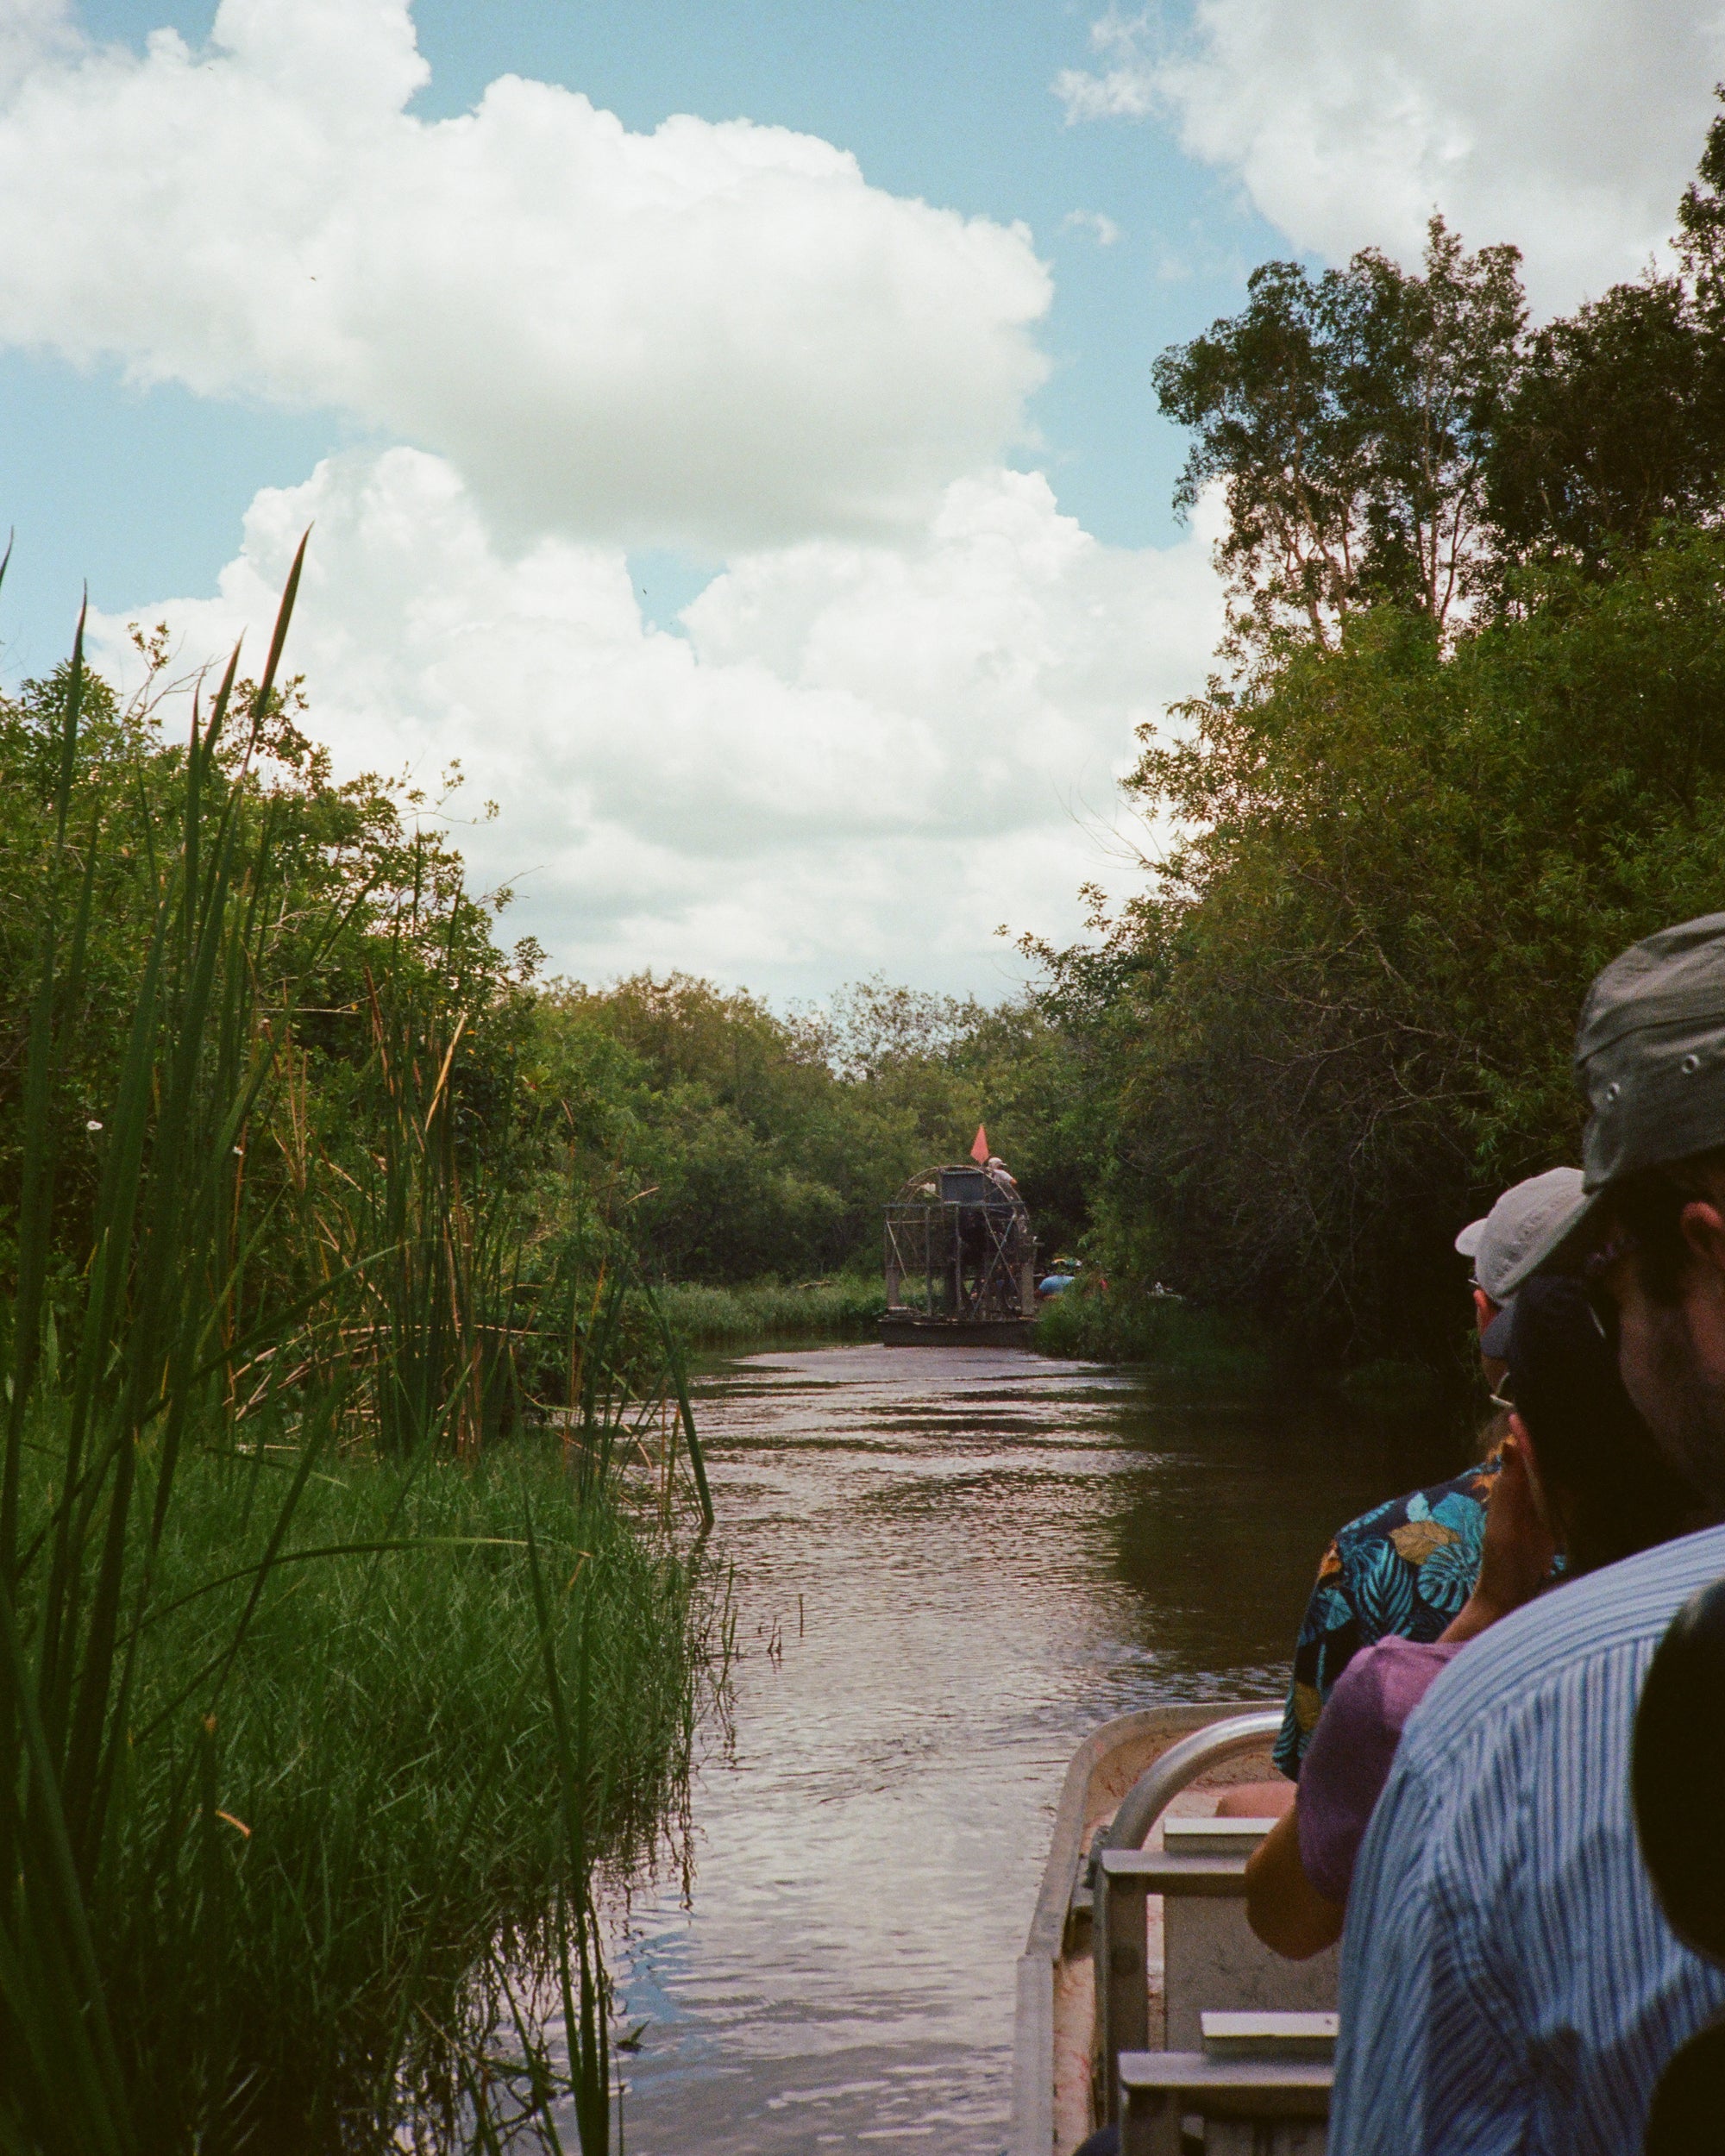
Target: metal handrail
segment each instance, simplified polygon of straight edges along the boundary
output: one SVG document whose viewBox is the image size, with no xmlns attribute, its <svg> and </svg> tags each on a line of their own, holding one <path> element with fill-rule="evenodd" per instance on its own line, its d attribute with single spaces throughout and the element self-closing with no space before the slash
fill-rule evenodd
<svg viewBox="0 0 1725 2156">
<path fill-rule="evenodd" d="M 1111 1849 L 1141 1849 L 1160 1815 L 1172 1798 L 1205 1772 L 1231 1758 L 1263 1747 L 1264 1741 L 1279 1733 L 1284 1714 L 1281 1709 L 1266 1708 L 1209 1725 L 1170 1747 L 1138 1778 L 1122 1802 L 1101 1846 Z"/>
<path fill-rule="evenodd" d="M 1037 1902 L 1016 1973 L 1011 2156 L 1048 2156 L 1054 2140 L 1056 2109 L 1056 1968 L 1067 1954 L 1074 1905 L 1074 1877 L 1088 1879 L 1085 1827 L 1113 1764 L 1129 1745 L 1152 1753 L 1201 1727 L 1238 1715 L 1268 1702 L 1164 1703 L 1115 1717 L 1091 1732 L 1077 1747 L 1063 1783 Z"/>
<path fill-rule="evenodd" d="M 1148 2042 L 1148 1977 L 1145 1932 L 1147 1886 L 1140 1877 L 1111 1878 L 1103 1858 L 1108 1851 L 1138 1851 L 1172 1798 L 1207 1771 L 1243 1753 L 1261 1749 L 1282 1727 L 1283 1709 L 1265 1708 L 1208 1725 L 1169 1748 L 1139 1777 L 1117 1810 L 1112 1826 L 1100 1840 L 1094 1865 L 1095 1958 L 1098 2028 L 1102 2054 L 1104 2099 L 1109 2120 L 1120 2117 L 1119 2060 L 1121 2052 L 1145 2050 Z"/>
</svg>

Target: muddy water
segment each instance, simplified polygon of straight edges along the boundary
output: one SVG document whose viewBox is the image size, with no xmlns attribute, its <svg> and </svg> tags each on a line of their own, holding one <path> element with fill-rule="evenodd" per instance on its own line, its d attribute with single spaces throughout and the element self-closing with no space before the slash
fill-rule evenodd
<svg viewBox="0 0 1725 2156">
<path fill-rule="evenodd" d="M 726 1551 L 736 1562 L 741 1612 L 733 1733 L 712 1733 L 695 1787 L 691 1891 L 674 1877 L 637 1895 L 613 1953 L 624 2010 L 643 2035 L 625 2063 L 624 2131 L 628 2156 L 766 2156 L 820 2150 L 996 2152 L 1007 2135 L 1013 1977 L 1065 1762 L 1086 1731 L 1103 1718 L 1157 1700 L 1278 1695 L 1315 1557 L 1333 1526 L 1369 1502 L 1457 1465 L 1431 1437 L 1336 1426 L 1295 1401 L 1249 1405 L 1185 1400 L 1147 1376 L 992 1351 L 885 1350 L 873 1345 L 747 1357 L 714 1369 L 698 1400 Z"/>
</svg>

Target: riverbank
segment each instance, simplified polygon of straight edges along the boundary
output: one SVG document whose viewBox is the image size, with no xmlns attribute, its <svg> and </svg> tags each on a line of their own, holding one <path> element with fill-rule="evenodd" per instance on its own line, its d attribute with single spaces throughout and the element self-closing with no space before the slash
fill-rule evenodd
<svg viewBox="0 0 1725 2156">
<path fill-rule="evenodd" d="M 1152 1364 L 1180 1382 L 1254 1391 L 1271 1382 L 1276 1363 L 1269 1340 L 1239 1320 L 1195 1308 L 1179 1298 L 1071 1293 L 1052 1299 L 1038 1308 L 1032 1344 L 1038 1352 L 1053 1358 Z M 656 1290 L 656 1301 L 676 1336 L 688 1348 L 733 1348 L 809 1341 L 873 1338 L 886 1307 L 884 1288 L 878 1279 L 850 1274 L 794 1285 L 768 1281 L 733 1287 L 676 1282 Z"/>
<path fill-rule="evenodd" d="M 573 1480 L 556 1441 L 502 1445 L 471 1463 L 330 1451 L 312 1463 L 292 1444 L 183 1456 L 153 1557 L 138 1538 L 122 1607 L 147 1612 L 121 1645 L 133 1649 L 127 1755 L 84 1895 L 100 2034 L 129 2147 L 302 2153 L 468 2145 L 475 2120 L 521 2115 L 536 2072 L 553 2094 L 534 2018 L 557 1990 L 560 1943 L 578 1948 L 595 1879 L 637 1863 L 678 1808 L 720 1619 L 706 1578 L 656 1524 L 656 1492 Z M 47 1475 L 26 1494 L 27 1534 L 49 1517 Z M 22 1618 L 39 1635 L 38 1596 L 27 1589 Z M 602 2087 L 602 2059 L 574 2064 Z"/>
<path fill-rule="evenodd" d="M 1102 1362 L 1146 1363 L 1182 1382 L 1256 1392 L 1272 1382 L 1276 1364 L 1270 1341 L 1242 1321 L 1196 1307 L 1178 1296 L 1151 1296 L 1118 1291 L 1084 1293 L 1076 1288 L 1049 1300 L 1038 1311 L 1033 1338 L 1035 1350 L 1050 1357 Z"/>
<path fill-rule="evenodd" d="M 1332 1395 L 1339 1407 L 1357 1415 L 1429 1421 L 1435 1417 L 1471 1425 L 1477 1407 L 1470 1357 L 1446 1369 L 1383 1357 L 1336 1373 L 1300 1366 L 1287 1343 L 1237 1317 L 1197 1307 L 1178 1296 L 1138 1296 L 1115 1290 L 1106 1294 L 1068 1293 L 1042 1306 L 1032 1337 L 1035 1351 L 1048 1357 L 1150 1366 L 1160 1376 L 1209 1391 L 1223 1389 L 1251 1397 L 1290 1377 L 1315 1396 Z"/>
<path fill-rule="evenodd" d="M 772 1280 L 726 1288 L 699 1283 L 672 1283 L 657 1291 L 657 1301 L 676 1336 L 689 1346 L 722 1347 L 762 1342 L 869 1337 L 886 1310 L 885 1288 L 880 1279 L 848 1274 L 786 1285 Z"/>
</svg>

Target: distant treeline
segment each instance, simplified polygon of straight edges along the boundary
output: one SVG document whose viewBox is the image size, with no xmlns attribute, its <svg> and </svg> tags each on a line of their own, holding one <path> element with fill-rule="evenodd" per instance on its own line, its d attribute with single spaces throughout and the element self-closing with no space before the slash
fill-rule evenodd
<svg viewBox="0 0 1725 2156">
<path fill-rule="evenodd" d="M 1067 1116 L 1075 1094 L 1070 1050 L 1059 1028 L 1027 997 L 994 1007 L 872 982 L 849 988 L 819 1010 L 781 1018 L 750 996 L 678 975 L 638 976 L 599 990 L 554 981 L 537 995 L 530 1029 L 530 1087 L 555 1102 L 574 1188 L 597 1213 L 629 1223 L 631 1239 L 663 1277 L 722 1285 L 775 1276 L 791 1282 L 852 1265 L 878 1265 L 882 1206 L 908 1175 L 933 1161 L 963 1157 L 980 1121 L 1022 1182 L 1047 1249 L 1077 1236 L 1085 1224 L 1086 1177 Z"/>
<path fill-rule="evenodd" d="M 1121 1291 L 1160 1277 L 1206 1305 L 1249 1313 L 1324 1357 L 1455 1357 L 1463 1283 L 1450 1238 L 1509 1181 L 1578 1155 L 1580 1113 L 1568 1066 L 1575 1019 L 1589 977 L 1613 952 L 1664 923 L 1725 906 L 1725 120 L 1717 120 L 1678 215 L 1673 269 L 1617 285 L 1569 317 L 1530 329 L 1512 247 L 1470 253 L 1437 221 L 1419 274 L 1369 251 L 1316 278 L 1292 262 L 1257 270 L 1245 310 L 1162 358 L 1154 375 L 1163 410 L 1194 432 L 1180 499 L 1220 482 L 1230 517 L 1218 559 L 1231 584 L 1231 625 L 1209 687 L 1146 733 L 1131 790 L 1147 817 L 1147 885 L 1085 946 L 1051 951 L 1041 1007 L 1082 1073 L 1081 1147 L 1095 1164 L 1093 1241 Z"/>
<path fill-rule="evenodd" d="M 273 701 L 259 737 L 218 748 L 210 796 L 241 816 L 270 864 L 248 930 L 268 1066 L 236 1160 L 235 1224 L 250 1239 L 243 1292 L 253 1309 L 292 1304 L 348 1267 L 386 1299 L 398 1250 L 430 1223 L 458 1219 L 467 1244 L 452 1255 L 494 1335 L 513 1332 L 512 1362 L 529 1394 L 555 1387 L 581 1300 L 621 1264 L 632 1279 L 731 1285 L 775 1279 L 791 1284 L 878 1263 L 881 1207 L 911 1172 L 967 1152 L 979 1121 L 1022 1179 L 1049 1250 L 1085 1229 L 1088 1176 L 1077 1144 L 1071 1050 L 1059 1025 L 1028 995 L 994 1007 L 869 981 L 818 1008 L 781 1016 L 751 996 L 673 972 L 594 987 L 546 977 L 531 942 L 504 949 L 496 931 L 509 895 L 471 893 L 459 857 L 419 813 L 428 804 L 373 778 L 337 782 L 292 687 Z M 66 668 L 0 702 L 0 1287 L 15 1280 L 26 1130 L 23 1075 L 44 896 L 57 885 L 72 912 L 90 877 L 74 1006 L 60 1012 L 61 1047 L 46 1112 L 58 1170 L 47 1299 L 69 1309 L 88 1250 L 118 1083 L 185 782 L 188 699 L 166 696 L 160 662 L 149 693 L 124 710 L 102 680 L 85 676 L 64 834 L 60 828 Z"/>
</svg>

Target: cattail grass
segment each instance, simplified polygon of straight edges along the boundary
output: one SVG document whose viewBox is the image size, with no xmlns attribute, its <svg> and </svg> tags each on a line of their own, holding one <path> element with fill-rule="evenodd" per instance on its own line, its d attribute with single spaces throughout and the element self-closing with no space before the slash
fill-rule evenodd
<svg viewBox="0 0 1725 2156">
<path fill-rule="evenodd" d="M 505 1049 L 470 1071 L 463 1038 L 499 1026 L 497 967 L 451 862 L 414 842 L 372 849 L 376 871 L 306 882 L 336 796 L 302 801 L 258 782 L 254 763 L 283 733 L 275 683 L 301 565 L 296 558 L 260 681 L 242 686 L 236 655 L 167 768 L 87 755 L 81 624 L 55 720 L 15 1159 L 18 1237 L 0 1336 L 7 1399 L 0 1508 L 0 2147 L 48 2155 L 380 2148 L 485 2137 L 501 2089 L 517 2119 L 544 2121 L 561 2089 L 522 2002 L 562 1990 L 574 2040 L 569 2074 L 585 2156 L 608 2146 L 607 1994 L 591 1917 L 597 1874 L 638 1858 L 675 1809 L 705 1672 L 709 1595 L 681 1531 L 712 1515 L 677 1342 L 654 1310 L 624 1344 L 631 1289 L 615 1265 L 591 1286 L 534 1247 Z M 86 978 L 98 940 L 109 977 L 125 962 L 123 1044 L 88 1041 Z M 71 1103 L 95 1069 L 103 1112 L 82 1119 L 93 1151 L 72 1157 Z M 130 893 L 133 943 L 110 933 L 96 896 Z"/>
<path fill-rule="evenodd" d="M 559 1445 L 502 1447 L 471 1464 L 352 1457 L 307 1477 L 296 1503 L 292 1547 L 268 1556 L 277 1507 L 265 1500 L 298 1470 L 292 1446 L 259 1459 L 196 1448 L 183 1460 L 133 1684 L 138 1756 L 93 1922 L 109 2015 L 136 2116 L 203 2124 L 206 2143 L 285 2150 L 382 2145 L 391 2115 L 453 2122 L 460 2076 L 496 2049 L 484 2021 L 499 1985 L 555 1976 L 557 1904 L 604 1859 L 619 1863 L 650 1846 L 676 1792 L 700 1679 L 698 1588 L 689 1568 L 608 1502 L 572 1506 Z M 246 1645 L 225 1684 L 185 1697 L 188 1677 L 223 1655 L 243 1622 Z M 560 1704 L 583 1702 L 585 1758 L 572 1766 Z M 210 2078 L 227 2091 L 225 2120 L 208 2115 Z M 543 1597 L 535 1595 L 530 1520 Z"/>
</svg>

